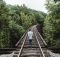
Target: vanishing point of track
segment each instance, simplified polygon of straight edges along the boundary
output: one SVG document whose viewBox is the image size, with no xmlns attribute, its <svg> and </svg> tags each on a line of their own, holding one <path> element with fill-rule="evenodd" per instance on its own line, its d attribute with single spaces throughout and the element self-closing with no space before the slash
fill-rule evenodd
<svg viewBox="0 0 60 57">
<path fill-rule="evenodd" d="M 29 40 L 27 34 L 28 30 L 26 33 L 25 32 L 21 39 L 17 42 L 16 46 L 18 47 L 14 52 L 13 50 L 14 55 L 13 53 L 13 57 L 50 57 L 49 53 L 48 53 L 46 48 L 44 47 L 47 45 L 42 37 L 39 33 L 36 27 L 36 25 L 32 27 L 31 26 L 31 30 L 32 30 L 34 35 L 33 36 L 32 43 L 31 47 L 29 44 Z"/>
</svg>

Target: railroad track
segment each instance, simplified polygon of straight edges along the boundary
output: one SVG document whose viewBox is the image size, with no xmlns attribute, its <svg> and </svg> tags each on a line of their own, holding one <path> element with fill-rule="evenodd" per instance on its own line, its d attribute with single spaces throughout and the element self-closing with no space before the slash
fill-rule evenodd
<svg viewBox="0 0 60 57">
<path fill-rule="evenodd" d="M 27 32 L 25 33 L 21 39 L 21 41 L 20 39 L 16 45 L 17 47 L 18 45 L 18 49 L 16 49 L 13 53 L 13 57 L 50 57 L 49 53 L 48 53 L 46 48 L 45 47 L 46 43 L 45 42 L 42 38 L 40 34 L 38 32 L 36 26 L 34 26 L 30 29 L 32 30 L 34 35 L 33 34 L 32 45 L 29 45 L 29 40 L 27 34 Z"/>
</svg>

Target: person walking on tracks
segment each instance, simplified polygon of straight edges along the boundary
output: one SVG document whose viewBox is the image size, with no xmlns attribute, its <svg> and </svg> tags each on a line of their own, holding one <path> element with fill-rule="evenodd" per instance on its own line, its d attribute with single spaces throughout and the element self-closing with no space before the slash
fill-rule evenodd
<svg viewBox="0 0 60 57">
<path fill-rule="evenodd" d="M 29 43 L 31 46 L 32 44 L 33 33 L 30 28 L 28 32 Z"/>
</svg>

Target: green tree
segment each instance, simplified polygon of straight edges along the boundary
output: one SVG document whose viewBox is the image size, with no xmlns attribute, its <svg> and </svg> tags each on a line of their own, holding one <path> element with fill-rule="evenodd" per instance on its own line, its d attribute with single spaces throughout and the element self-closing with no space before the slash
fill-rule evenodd
<svg viewBox="0 0 60 57">
<path fill-rule="evenodd" d="M 49 12 L 45 20 L 44 21 L 44 36 L 46 41 L 49 46 L 50 44 L 50 48 L 51 46 L 54 47 L 59 47 L 59 46 L 60 38 L 59 40 L 60 36 L 59 33 L 60 35 L 60 25 L 59 27 L 60 23 L 60 15 L 59 17 L 60 13 L 60 3 L 57 2 L 56 4 L 54 1 L 51 3 L 50 2 L 52 1 L 49 1 L 48 5 L 47 3 L 47 7 L 49 11 Z"/>
<path fill-rule="evenodd" d="M 8 11 L 9 11 L 7 7 L 6 6 L 5 2 L 2 0 L 0 0 L 0 47 L 3 47 L 1 48 L 5 47 L 9 47 L 9 41 L 8 43 L 9 37 L 8 24 L 9 21 L 8 16 Z"/>
</svg>

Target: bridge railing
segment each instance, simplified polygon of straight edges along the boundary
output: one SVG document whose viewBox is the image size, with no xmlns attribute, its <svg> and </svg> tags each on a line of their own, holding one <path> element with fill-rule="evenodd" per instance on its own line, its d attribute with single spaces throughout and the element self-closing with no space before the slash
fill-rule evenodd
<svg viewBox="0 0 60 57">
<path fill-rule="evenodd" d="M 41 35 L 38 31 L 38 29 L 37 31 L 40 37 L 45 45 L 46 47 L 47 45 L 47 44 Z M 37 25 L 36 24 L 36 29 L 37 29 Z"/>
<path fill-rule="evenodd" d="M 26 31 L 16 44 L 15 46 L 18 46 L 20 42 L 24 37 L 26 35 Z"/>
<path fill-rule="evenodd" d="M 31 27 L 27 30 L 26 31 L 16 44 L 15 46 L 18 46 L 20 42 L 25 36 L 27 32 Z"/>
</svg>

